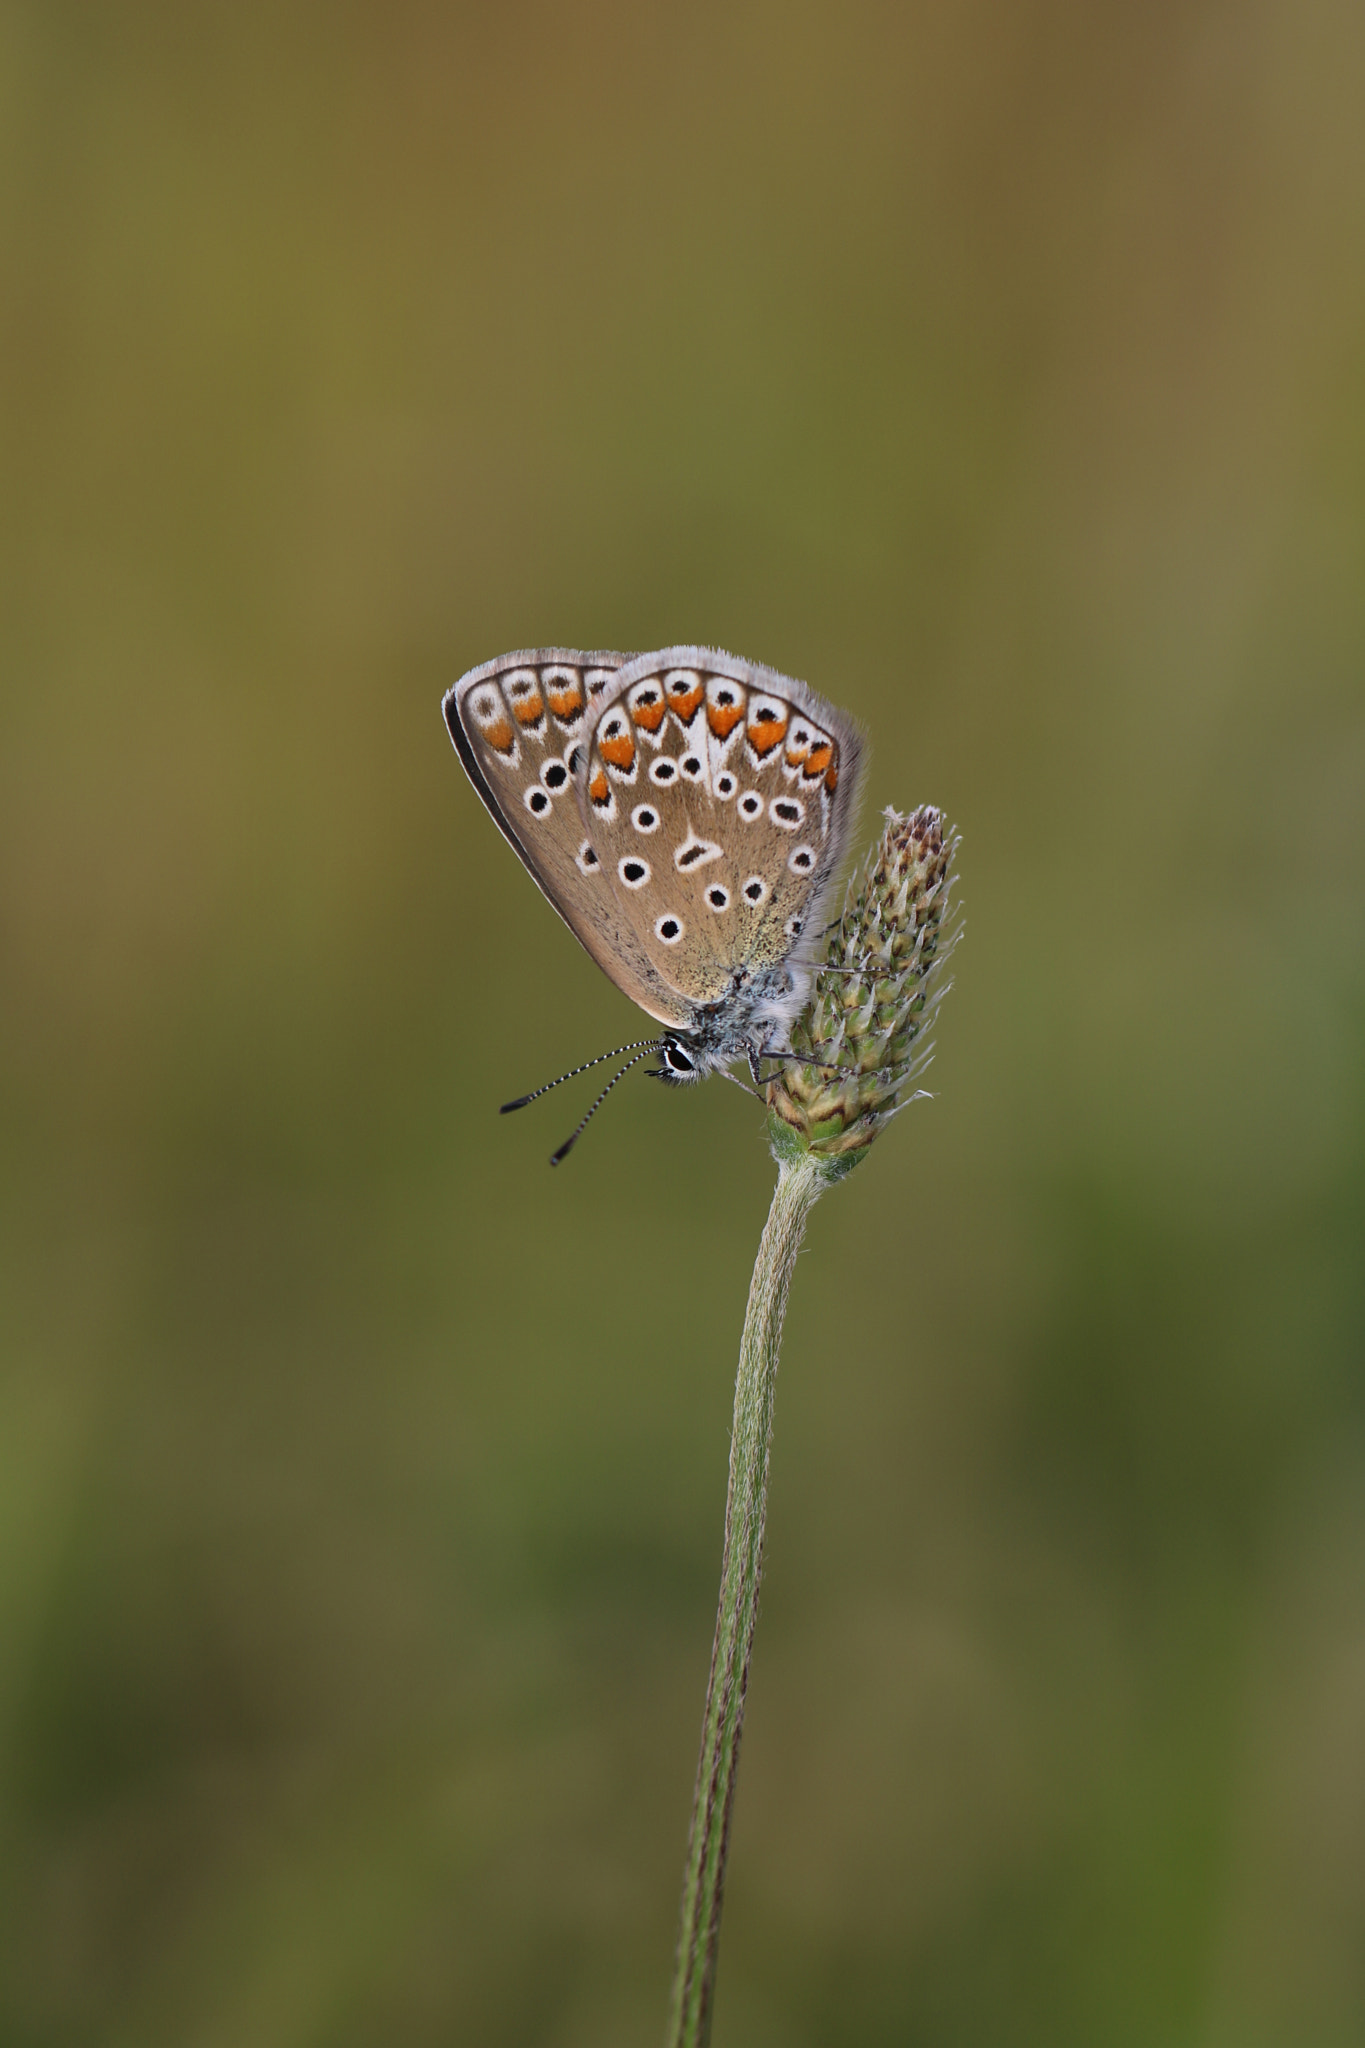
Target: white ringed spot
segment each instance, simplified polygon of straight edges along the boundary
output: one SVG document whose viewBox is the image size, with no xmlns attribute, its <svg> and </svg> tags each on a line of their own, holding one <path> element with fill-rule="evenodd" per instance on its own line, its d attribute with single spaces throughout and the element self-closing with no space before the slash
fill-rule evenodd
<svg viewBox="0 0 1365 2048">
<path fill-rule="evenodd" d="M 756 907 L 762 904 L 771 893 L 767 882 L 762 876 L 754 874 L 747 878 L 742 887 L 743 896 L 749 904 Z"/>
<path fill-rule="evenodd" d="M 552 758 L 543 765 L 541 772 L 541 778 L 546 787 L 553 792 L 557 792 L 565 787 L 569 780 L 569 770 L 562 760 Z"/>
<path fill-rule="evenodd" d="M 652 876 L 649 864 L 638 856 L 630 855 L 622 858 L 618 864 L 618 874 L 625 887 L 632 889 L 639 889 L 646 885 Z"/>
<path fill-rule="evenodd" d="M 722 857 L 723 849 L 718 843 L 707 841 L 689 830 L 688 838 L 675 848 L 673 856 L 674 864 L 679 872 L 686 872 L 705 865 Z"/>
<path fill-rule="evenodd" d="M 651 780 L 658 786 L 666 786 L 675 780 L 678 772 L 676 762 L 669 757 L 662 757 L 651 764 L 649 772 Z"/>
<path fill-rule="evenodd" d="M 705 892 L 708 905 L 714 912 L 719 913 L 729 908 L 731 899 L 729 890 L 722 884 L 714 884 Z"/>
<path fill-rule="evenodd" d="M 590 875 L 600 870 L 600 864 L 597 854 L 590 841 L 585 838 L 580 847 L 575 859 L 575 864 L 583 875 Z"/>
<path fill-rule="evenodd" d="M 751 822 L 762 814 L 764 801 L 756 791 L 749 791 L 739 799 L 738 808 L 740 815 Z"/>
<path fill-rule="evenodd" d="M 656 937 L 665 944 L 677 944 L 684 935 L 685 927 L 682 920 L 674 913 L 666 913 L 657 920 L 654 928 Z"/>
<path fill-rule="evenodd" d="M 722 800 L 727 800 L 733 795 L 737 785 L 735 777 L 727 770 L 716 777 L 714 785 L 714 793 Z"/>
<path fill-rule="evenodd" d="M 658 828 L 659 818 L 657 811 L 647 804 L 641 804 L 636 807 L 631 815 L 631 821 L 636 831 L 642 834 L 652 833 Z"/>
<path fill-rule="evenodd" d="M 814 850 L 807 845 L 801 844 L 794 849 L 788 859 L 787 866 L 792 872 L 804 874 L 808 873 L 813 869 L 815 862 Z"/>
<path fill-rule="evenodd" d="M 551 809 L 551 800 L 548 794 L 538 783 L 525 789 L 523 800 L 528 809 L 533 815 L 542 816 Z"/>
<path fill-rule="evenodd" d="M 804 821 L 804 806 L 792 796 L 773 798 L 769 806 L 769 816 L 772 822 L 781 829 L 787 831 L 795 831 Z"/>
</svg>

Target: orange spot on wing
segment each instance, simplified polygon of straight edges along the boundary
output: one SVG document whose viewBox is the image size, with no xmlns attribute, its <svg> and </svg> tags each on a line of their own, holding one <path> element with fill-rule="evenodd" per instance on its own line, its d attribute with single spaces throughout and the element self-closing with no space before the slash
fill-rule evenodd
<svg viewBox="0 0 1365 2048">
<path fill-rule="evenodd" d="M 711 732 L 722 740 L 727 738 L 737 724 L 741 722 L 744 716 L 744 707 L 736 703 L 721 705 L 711 701 L 707 708 L 707 719 Z"/>
<path fill-rule="evenodd" d="M 769 719 L 755 722 L 748 727 L 747 739 L 754 752 L 761 758 L 765 757 L 781 744 L 786 734 L 787 725 L 785 720 Z"/>
<path fill-rule="evenodd" d="M 513 751 L 515 743 L 514 729 L 505 718 L 498 718 L 492 723 L 482 728 L 483 736 L 490 747 L 502 754 L 509 754 Z"/>
<path fill-rule="evenodd" d="M 622 770 L 630 770 L 635 758 L 635 743 L 628 731 L 613 738 L 599 740 L 599 753 L 608 764 Z"/>
<path fill-rule="evenodd" d="M 684 724 L 690 722 L 703 699 L 703 688 L 699 680 L 695 685 L 687 688 L 671 688 L 669 695 L 669 706 Z"/>
<path fill-rule="evenodd" d="M 804 777 L 811 780 L 818 778 L 833 762 L 834 750 L 832 744 L 825 742 L 809 750 L 804 769 Z"/>
<path fill-rule="evenodd" d="M 658 731 L 666 715 L 666 707 L 661 693 L 650 702 L 639 702 L 632 707 L 631 714 L 635 724 L 652 734 Z"/>
<path fill-rule="evenodd" d="M 599 768 L 593 776 L 589 784 L 589 794 L 593 804 L 604 805 L 610 801 L 610 789 L 605 772 Z"/>
<path fill-rule="evenodd" d="M 547 683 L 547 695 L 551 711 L 558 720 L 570 721 L 583 709 L 585 698 L 580 682 L 556 680 Z"/>
<path fill-rule="evenodd" d="M 534 727 L 543 716 L 543 703 L 538 691 L 533 691 L 513 699 L 513 715 L 522 727 Z"/>
<path fill-rule="evenodd" d="M 830 765 L 825 777 L 825 788 L 832 795 L 837 786 L 838 778 L 838 766 L 837 759 Z"/>
</svg>

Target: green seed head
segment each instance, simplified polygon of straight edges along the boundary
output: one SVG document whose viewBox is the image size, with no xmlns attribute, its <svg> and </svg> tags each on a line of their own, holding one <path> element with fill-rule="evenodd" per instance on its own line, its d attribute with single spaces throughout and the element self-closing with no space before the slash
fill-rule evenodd
<svg viewBox="0 0 1365 2048">
<path fill-rule="evenodd" d="M 802 1150 L 851 1167 L 898 1108 L 914 1098 L 912 1084 L 932 1054 L 925 1030 L 948 984 L 941 971 L 959 933 L 948 920 L 952 860 L 958 844 L 937 810 L 925 805 L 906 818 L 888 808 L 882 836 L 848 890 L 844 911 L 815 974 L 811 998 L 792 1029 L 790 1043 L 796 1055 L 769 1084 L 770 1131 L 779 1156 Z"/>
</svg>

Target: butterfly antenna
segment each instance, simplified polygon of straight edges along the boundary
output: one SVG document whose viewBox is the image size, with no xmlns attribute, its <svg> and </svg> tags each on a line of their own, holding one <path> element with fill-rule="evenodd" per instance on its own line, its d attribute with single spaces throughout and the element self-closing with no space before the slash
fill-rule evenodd
<svg viewBox="0 0 1365 2048">
<path fill-rule="evenodd" d="M 567 1156 L 590 1121 L 620 1079 L 651 1052 L 658 1050 L 660 1041 L 642 1042 L 642 1047 L 607 1083 L 571 1135 L 551 1157 L 550 1164 L 555 1167 Z"/>
<path fill-rule="evenodd" d="M 632 1042 L 598 1056 L 592 1060 L 519 1098 L 501 1105 L 500 1113 L 505 1114 L 527 1105 L 554 1088 L 605 1061 L 618 1057 L 624 1052 L 653 1049 L 657 1040 Z"/>
</svg>

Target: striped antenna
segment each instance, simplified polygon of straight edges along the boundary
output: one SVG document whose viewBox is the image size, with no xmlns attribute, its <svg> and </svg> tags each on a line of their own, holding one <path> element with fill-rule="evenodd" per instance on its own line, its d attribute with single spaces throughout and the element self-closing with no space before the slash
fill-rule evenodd
<svg viewBox="0 0 1365 2048">
<path fill-rule="evenodd" d="M 563 1083 L 606 1061 L 641 1048 L 647 1051 L 657 1048 L 658 1040 L 636 1041 L 604 1053 L 596 1058 L 519 1098 L 501 1105 L 499 1114 L 506 1114 L 527 1105 Z"/>
<path fill-rule="evenodd" d="M 651 1052 L 659 1050 L 660 1040 L 642 1042 L 642 1049 L 634 1052 L 634 1056 L 616 1073 L 603 1089 L 571 1135 L 551 1157 L 550 1164 L 555 1167 L 567 1156 L 590 1121 L 620 1079 Z"/>
</svg>

